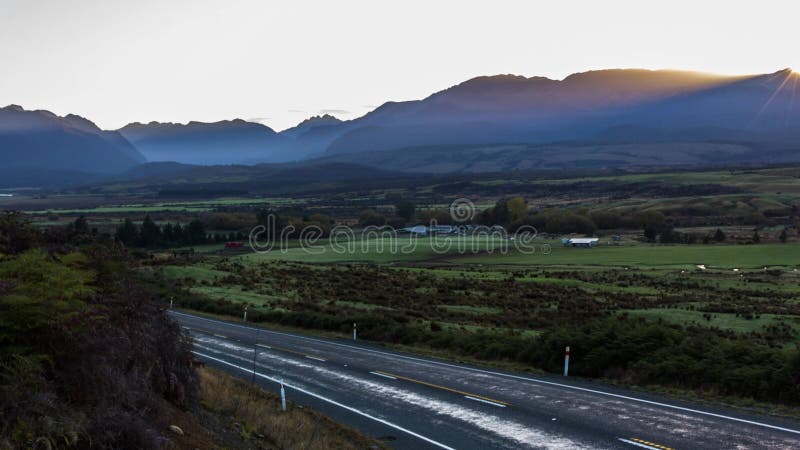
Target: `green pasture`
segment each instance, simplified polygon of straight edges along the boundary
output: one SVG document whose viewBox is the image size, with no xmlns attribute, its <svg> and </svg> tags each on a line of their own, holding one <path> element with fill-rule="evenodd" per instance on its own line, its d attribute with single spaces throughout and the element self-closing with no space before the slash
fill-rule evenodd
<svg viewBox="0 0 800 450">
<path fill-rule="evenodd" d="M 726 245 L 654 245 L 614 246 L 600 246 L 593 248 L 573 248 L 553 245 L 549 254 L 538 251 L 532 254 L 525 254 L 518 252 L 455 256 L 447 260 L 453 263 L 482 264 L 499 264 L 541 266 L 610 266 L 634 268 L 671 268 L 697 270 L 696 265 L 705 265 L 709 270 L 738 268 L 752 270 L 767 267 L 789 267 L 794 268 L 800 266 L 800 244 Z"/>
</svg>

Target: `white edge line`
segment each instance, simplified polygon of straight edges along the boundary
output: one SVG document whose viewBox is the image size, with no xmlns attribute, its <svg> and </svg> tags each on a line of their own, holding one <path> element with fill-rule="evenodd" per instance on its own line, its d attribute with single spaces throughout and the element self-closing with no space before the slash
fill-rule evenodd
<svg viewBox="0 0 800 450">
<path fill-rule="evenodd" d="M 343 404 L 318 394 L 314 393 L 293 385 L 283 382 L 283 386 L 293 389 L 297 391 L 340 407 L 362 416 L 381 423 L 397 430 L 401 431 L 439 447 L 448 450 L 456 450 L 446 445 L 385 420 L 371 415 L 355 408 Z M 239 366 L 221 359 L 195 351 L 191 352 L 195 354 L 241 370 L 253 374 L 254 370 Z M 281 380 L 256 372 L 255 375 L 267 379 L 276 383 L 281 383 Z"/>
<path fill-rule="evenodd" d="M 480 402 L 488 404 L 499 407 L 504 408 L 507 406 L 505 405 L 491 401 L 478 398 L 467 395 L 464 396 L 464 397 L 471 400 Z"/>
<path fill-rule="evenodd" d="M 347 348 L 358 351 L 375 353 L 397 358 L 405 359 L 454 368 L 532 382 L 613 397 L 672 409 L 739 422 L 800 435 L 800 430 L 792 429 L 730 416 L 648 400 L 586 388 L 504 373 L 443 362 L 385 352 L 364 347 L 359 347 L 287 333 L 260 328 L 247 327 L 175 311 L 169 313 L 186 316 L 196 319 L 252 330 L 256 330 L 299 339 Z"/>
<path fill-rule="evenodd" d="M 227 337 L 223 335 L 217 334 L 213 334 L 213 336 L 218 337 L 223 339 L 227 339 Z"/>
<path fill-rule="evenodd" d="M 257 346 L 268 349 L 272 349 L 272 347 L 268 346 L 269 345 L 259 344 L 254 344 Z"/>
<path fill-rule="evenodd" d="M 389 379 L 396 380 L 398 378 L 391 376 L 380 373 L 372 371 L 368 373 Z"/>
<path fill-rule="evenodd" d="M 328 361 L 327 360 L 319 357 L 309 355 L 305 355 L 305 357 L 310 359 L 319 361 L 324 362 Z"/>
<path fill-rule="evenodd" d="M 618 438 L 619 441 L 632 445 L 653 450 L 660 450 L 659 448 L 637 442 L 622 438 Z"/>
</svg>

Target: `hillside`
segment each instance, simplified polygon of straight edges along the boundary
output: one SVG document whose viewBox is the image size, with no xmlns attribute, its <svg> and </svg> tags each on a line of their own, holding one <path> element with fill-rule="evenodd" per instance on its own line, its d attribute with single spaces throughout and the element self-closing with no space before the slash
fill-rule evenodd
<svg viewBox="0 0 800 450">
<path fill-rule="evenodd" d="M 263 125 L 238 119 L 213 123 L 193 122 L 185 124 L 151 122 L 147 124 L 133 123 L 122 128 L 118 131 L 129 140 L 144 154 L 148 161 L 174 161 L 184 163 L 205 165 L 268 162 L 285 159 L 273 149 L 280 144 L 281 139 L 273 129 Z"/>
<path fill-rule="evenodd" d="M 547 144 L 510 144 L 417 146 L 394 150 L 336 154 L 320 158 L 314 162 L 328 162 L 355 163 L 376 168 L 389 167 L 401 172 L 435 174 L 482 172 L 521 172 L 533 170 L 574 169 L 607 169 L 641 167 L 659 167 L 672 166 L 681 167 L 698 166 L 709 167 L 727 164 L 774 163 L 796 160 L 796 156 L 777 151 L 768 156 L 746 144 L 731 142 L 701 142 L 683 141 L 671 142 L 645 141 L 636 143 L 607 141 L 603 142 L 570 142 Z"/>
<path fill-rule="evenodd" d="M 560 81 L 538 77 L 528 78 L 507 75 L 476 78 L 418 101 L 387 103 L 361 118 L 341 125 L 338 134 L 326 148 L 326 154 L 334 154 L 389 150 L 413 146 L 494 144 L 509 142 L 535 144 L 564 140 L 590 140 L 612 129 L 628 126 L 656 130 L 662 139 L 681 140 L 688 127 L 694 131 L 694 140 L 714 139 L 723 135 L 751 141 L 766 141 L 760 134 L 769 133 L 794 143 L 800 142 L 796 127 L 800 117 L 800 94 L 796 89 L 800 76 L 789 69 L 772 74 L 744 77 L 724 77 L 676 71 L 606 70 L 572 75 Z M 651 139 L 650 134 L 637 139 Z"/>
<path fill-rule="evenodd" d="M 65 171 L 89 173 L 116 173 L 121 172 L 145 161 L 144 157 L 118 132 L 100 130 L 93 122 L 79 116 L 71 115 L 60 117 L 48 111 L 39 110 L 30 111 L 16 105 L 11 105 L 0 109 L 0 169 L 11 169 L 19 173 L 26 170 L 48 171 Z"/>
</svg>

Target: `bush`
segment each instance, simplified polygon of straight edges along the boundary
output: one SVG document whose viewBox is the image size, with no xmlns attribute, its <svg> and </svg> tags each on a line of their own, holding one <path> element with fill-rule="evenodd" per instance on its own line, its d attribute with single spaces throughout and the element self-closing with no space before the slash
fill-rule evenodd
<svg viewBox="0 0 800 450">
<path fill-rule="evenodd" d="M 61 447 L 133 449 L 163 447 L 166 440 L 155 431 L 152 423 L 166 400 L 185 409 L 197 405 L 198 381 L 191 363 L 191 354 L 178 326 L 159 308 L 153 296 L 127 268 L 130 264 L 111 242 L 99 241 L 76 248 L 60 240 L 55 247 L 59 250 L 34 248 L 13 257 L 0 260 L 0 421 L 0 445 L 12 448 L 54 448 Z M 48 244 L 44 236 L 38 236 L 40 244 Z"/>
</svg>

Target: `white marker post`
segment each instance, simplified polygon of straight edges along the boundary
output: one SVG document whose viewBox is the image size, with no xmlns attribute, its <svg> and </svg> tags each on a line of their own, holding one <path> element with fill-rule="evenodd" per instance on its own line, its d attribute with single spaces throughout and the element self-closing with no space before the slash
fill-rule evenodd
<svg viewBox="0 0 800 450">
<path fill-rule="evenodd" d="M 568 376 L 569 362 L 570 347 L 566 346 L 565 352 L 564 369 L 564 377 Z"/>
<path fill-rule="evenodd" d="M 244 308 L 243 321 L 246 322 L 247 318 L 247 306 L 244 306 Z"/>
<path fill-rule="evenodd" d="M 173 297 L 170 297 L 170 309 L 174 308 L 173 307 Z"/>
<path fill-rule="evenodd" d="M 357 332 L 356 323 L 353 323 L 353 340 L 356 341 L 357 339 Z"/>
<path fill-rule="evenodd" d="M 286 411 L 286 397 L 285 390 L 282 379 L 280 382 L 280 389 L 281 403 L 282 411 Z"/>
</svg>

